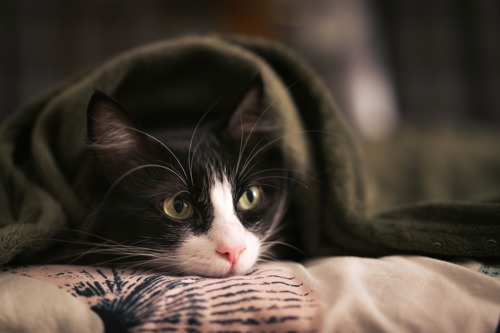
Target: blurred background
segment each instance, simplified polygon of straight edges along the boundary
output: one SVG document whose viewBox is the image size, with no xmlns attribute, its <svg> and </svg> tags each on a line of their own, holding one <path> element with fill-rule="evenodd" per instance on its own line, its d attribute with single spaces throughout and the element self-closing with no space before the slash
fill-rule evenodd
<svg viewBox="0 0 500 333">
<path fill-rule="evenodd" d="M 426 125 L 443 124 L 453 128 L 467 122 L 491 127 L 500 125 L 500 2 L 493 0 L 269 0 L 250 1 L 230 0 L 213 1 L 193 0 L 105 0 L 1 0 L 0 8 L 0 122 L 20 105 L 71 74 L 97 65 L 114 55 L 133 47 L 150 42 L 189 34 L 234 33 L 265 37 L 282 42 L 300 53 L 322 76 L 343 113 L 362 137 L 379 141 L 389 138 L 401 126 L 408 124 Z"/>
<path fill-rule="evenodd" d="M 464 199 L 498 191 L 500 175 L 494 166 L 500 164 L 500 156 L 492 155 L 500 136 L 500 0 L 221 0 L 217 1 L 191 0 L 0 0 L 0 123 L 22 104 L 42 93 L 51 86 L 78 72 L 91 69 L 113 56 L 131 48 L 151 42 L 193 34 L 241 34 L 268 38 L 285 44 L 304 57 L 323 79 L 339 107 L 361 140 L 368 176 L 376 185 L 368 187 L 368 206 L 376 213 L 397 204 L 422 200 Z M 0 184 L 0 212 L 5 211 L 5 194 Z M 475 181 L 477 174 L 488 174 L 484 181 Z"/>
</svg>

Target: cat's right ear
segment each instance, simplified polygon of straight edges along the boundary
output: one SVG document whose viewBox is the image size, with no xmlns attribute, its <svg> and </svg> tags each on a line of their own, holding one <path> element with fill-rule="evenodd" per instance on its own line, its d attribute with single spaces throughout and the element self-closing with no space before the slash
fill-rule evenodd
<svg viewBox="0 0 500 333">
<path fill-rule="evenodd" d="M 259 76 L 245 92 L 240 99 L 239 103 L 230 116 L 226 126 L 226 132 L 233 141 L 239 143 L 249 142 L 251 144 L 255 144 L 265 137 L 269 140 L 278 135 L 280 129 L 280 125 L 267 111 L 263 106 L 263 85 L 262 80 Z"/>
<path fill-rule="evenodd" d="M 144 138 L 135 121 L 131 118 L 120 104 L 103 92 L 96 91 L 91 98 L 89 103 L 87 112 L 88 130 L 88 137 L 91 146 L 100 162 L 108 169 L 121 169 L 121 167 L 131 163 L 135 152 L 140 151 L 141 147 L 144 142 Z"/>
</svg>

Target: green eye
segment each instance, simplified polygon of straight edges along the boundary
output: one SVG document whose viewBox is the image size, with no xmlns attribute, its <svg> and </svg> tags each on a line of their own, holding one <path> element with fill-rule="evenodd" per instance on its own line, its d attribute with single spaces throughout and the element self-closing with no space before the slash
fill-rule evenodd
<svg viewBox="0 0 500 333">
<path fill-rule="evenodd" d="M 193 216 L 193 208 L 191 204 L 187 201 L 177 197 L 178 196 L 173 196 L 165 199 L 163 203 L 163 210 L 165 214 L 174 219 L 179 220 L 185 220 Z"/>
<path fill-rule="evenodd" d="M 260 202 L 262 198 L 262 191 L 260 187 L 256 186 L 252 186 L 248 188 L 247 188 L 239 199 L 238 203 L 238 207 L 242 210 L 247 211 L 252 209 L 256 207 Z"/>
</svg>

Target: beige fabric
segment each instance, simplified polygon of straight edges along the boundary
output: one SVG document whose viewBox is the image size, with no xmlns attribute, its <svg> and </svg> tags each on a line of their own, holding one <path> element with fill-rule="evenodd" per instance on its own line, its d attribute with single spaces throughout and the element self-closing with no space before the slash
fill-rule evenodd
<svg viewBox="0 0 500 333">
<path fill-rule="evenodd" d="M 371 259 L 351 257 L 337 257 L 316 260 L 307 264 L 307 272 L 323 297 L 325 311 L 324 332 L 494 332 L 500 320 L 500 279 L 476 272 L 466 267 L 455 264 L 424 257 L 408 256 L 392 256 L 378 259 Z"/>
<path fill-rule="evenodd" d="M 104 333 L 104 326 L 97 314 L 73 297 L 54 286 L 33 278 L 5 273 L 0 273 L 0 333 L 7 333 Z"/>
<path fill-rule="evenodd" d="M 194 277 L 173 277 L 134 271 L 79 266 L 34 266 L 9 269 L 10 273 L 20 278 L 18 287 L 23 288 L 27 276 L 55 285 L 71 294 L 105 317 L 105 325 L 111 309 L 118 315 L 127 315 L 124 323 L 130 325 L 130 332 L 151 332 L 161 329 L 195 329 L 201 332 L 211 331 L 280 332 L 399 332 L 494 332 L 500 318 L 500 279 L 477 272 L 478 263 L 465 261 L 455 264 L 430 258 L 413 256 L 392 256 L 378 259 L 351 257 L 331 257 L 314 260 L 303 265 L 289 262 L 278 262 L 261 265 L 249 275 L 218 279 Z M 46 308 L 45 304 L 53 303 L 54 298 L 37 299 L 39 309 Z"/>
<path fill-rule="evenodd" d="M 79 299 L 101 315 L 107 331 L 120 332 L 167 332 L 171 331 L 204 332 L 286 332 L 293 331 L 302 332 L 319 331 L 321 327 L 322 310 L 319 293 L 302 281 L 298 275 L 304 275 L 298 265 L 279 265 L 275 268 L 270 266 L 257 270 L 246 276 L 235 276 L 224 279 L 206 278 L 192 276 L 174 277 L 129 270 L 75 266 L 37 266 L 14 268 L 9 272 L 19 275 L 28 275 L 37 279 L 57 286 Z"/>
</svg>

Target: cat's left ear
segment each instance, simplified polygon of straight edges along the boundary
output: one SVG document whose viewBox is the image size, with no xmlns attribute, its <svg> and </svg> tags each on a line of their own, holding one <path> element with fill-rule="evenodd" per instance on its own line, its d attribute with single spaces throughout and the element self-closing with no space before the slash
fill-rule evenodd
<svg viewBox="0 0 500 333">
<path fill-rule="evenodd" d="M 241 98 L 237 106 L 233 111 L 228 120 L 226 126 L 226 131 L 231 139 L 235 142 L 239 143 L 252 142 L 257 142 L 265 137 L 269 137 L 276 133 L 279 127 L 277 123 L 271 116 L 263 106 L 263 87 L 262 80 L 259 78 L 248 88 Z"/>
<path fill-rule="evenodd" d="M 144 139 L 138 131 L 138 125 L 119 103 L 104 93 L 97 90 L 91 98 L 87 111 L 88 129 L 88 137 L 93 144 L 102 149 L 124 150 L 136 148 Z"/>
<path fill-rule="evenodd" d="M 133 166 L 137 158 L 144 149 L 145 140 L 139 129 L 137 124 L 127 112 L 113 99 L 100 91 L 96 91 L 89 102 L 87 117 L 88 123 L 88 138 L 101 167 L 108 176 L 114 177 L 125 169 Z"/>
</svg>

